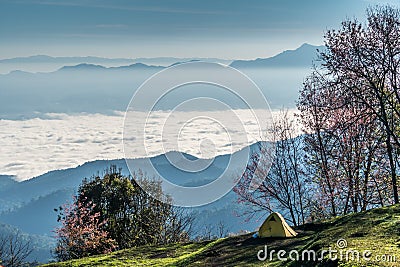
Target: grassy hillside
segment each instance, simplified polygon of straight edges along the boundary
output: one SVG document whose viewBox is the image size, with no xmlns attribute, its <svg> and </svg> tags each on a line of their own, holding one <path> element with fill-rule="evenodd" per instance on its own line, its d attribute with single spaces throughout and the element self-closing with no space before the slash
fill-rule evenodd
<svg viewBox="0 0 400 267">
<path fill-rule="evenodd" d="M 106 255 L 102 255 L 68 262 L 45 265 L 49 266 L 400 266 L 400 205 L 389 207 L 371 210 L 366 212 L 340 217 L 319 224 L 307 224 L 295 230 L 300 234 L 296 238 L 284 239 L 279 238 L 271 239 L 252 239 L 251 234 L 198 243 L 177 244 L 159 247 L 154 245 L 119 251 Z M 329 247 L 333 249 L 338 249 L 336 244 L 338 239 L 346 239 L 347 247 L 342 250 L 343 260 L 329 261 L 326 256 L 322 261 L 309 262 L 289 261 L 278 261 L 275 252 L 273 261 L 259 261 L 256 253 L 267 245 L 269 250 L 284 250 L 288 253 L 283 257 L 288 257 L 290 250 L 297 250 L 301 252 L 305 250 L 314 250 L 318 252 Z M 353 254 L 350 250 L 357 250 L 360 254 L 360 262 L 351 259 Z M 376 256 L 385 255 L 387 259 L 391 257 L 390 262 L 376 261 Z M 372 253 L 367 262 L 361 257 L 368 250 Z M 393 257 L 397 258 L 397 263 L 393 261 Z M 349 255 L 347 261 L 345 254 Z M 337 255 L 340 258 L 340 251 Z"/>
</svg>

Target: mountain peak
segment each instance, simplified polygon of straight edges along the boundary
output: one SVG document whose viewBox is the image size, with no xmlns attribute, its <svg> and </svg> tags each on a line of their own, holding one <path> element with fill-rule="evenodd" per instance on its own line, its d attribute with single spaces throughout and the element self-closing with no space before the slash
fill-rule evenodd
<svg viewBox="0 0 400 267">
<path fill-rule="evenodd" d="M 298 49 L 305 48 L 316 47 L 312 45 L 307 43 L 303 43 L 300 47 L 295 50 L 297 50 Z"/>
<path fill-rule="evenodd" d="M 317 54 L 317 49 L 321 49 L 325 46 L 315 46 L 304 42 L 301 46 L 296 49 L 292 50 L 286 50 L 272 57 L 266 58 L 259 58 L 255 60 L 239 60 L 232 62 L 230 66 L 236 68 L 252 68 L 275 67 L 311 67 L 314 59 L 315 61 Z"/>
<path fill-rule="evenodd" d="M 85 63 L 81 63 L 81 64 L 70 66 L 65 66 L 59 69 L 60 70 L 84 70 L 82 69 L 89 70 L 93 70 L 106 69 L 106 68 L 100 65 L 91 64 Z"/>
</svg>

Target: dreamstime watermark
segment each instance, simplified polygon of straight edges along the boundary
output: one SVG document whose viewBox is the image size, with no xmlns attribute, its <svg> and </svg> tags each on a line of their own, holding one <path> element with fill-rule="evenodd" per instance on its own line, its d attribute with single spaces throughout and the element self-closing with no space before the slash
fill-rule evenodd
<svg viewBox="0 0 400 267">
<path fill-rule="evenodd" d="M 396 256 L 387 254 L 380 255 L 376 255 L 370 250 L 365 250 L 361 251 L 356 249 L 349 249 L 346 239 L 340 239 L 336 241 L 336 245 L 334 248 L 330 246 L 328 249 L 323 249 L 319 251 L 311 250 L 306 249 L 301 251 L 297 250 L 292 250 L 288 251 L 284 250 L 277 250 L 273 249 L 269 250 L 267 245 L 264 246 L 264 249 L 259 250 L 257 254 L 258 260 L 263 261 L 272 261 L 276 259 L 279 261 L 304 261 L 321 262 L 325 260 L 338 261 L 336 260 L 343 261 L 370 262 L 384 262 L 393 263 L 397 261 Z"/>
<path fill-rule="evenodd" d="M 248 145 L 257 141 L 266 141 L 267 126 L 272 123 L 272 114 L 268 103 L 263 93 L 250 78 L 234 68 L 222 64 L 201 62 L 190 62 L 169 67 L 157 73 L 145 81 L 135 92 L 125 113 L 123 133 L 123 146 L 125 159 L 131 174 L 140 169 L 160 181 L 163 193 L 169 196 L 173 205 L 187 207 L 201 206 L 218 200 L 230 191 L 236 184 L 240 175 L 244 173 L 253 151 Z M 184 154 L 184 145 L 181 138 L 184 134 L 189 135 L 202 154 L 201 160 Z M 229 161 L 215 163 L 215 159 L 218 154 L 217 138 L 225 138 L 224 149 L 230 145 Z M 155 154 L 149 149 L 157 144 L 169 166 L 151 158 Z M 165 199 L 157 192 L 148 191 L 145 184 L 138 180 L 138 184 L 152 196 L 162 201 Z M 257 189 L 261 182 L 254 178 L 249 186 L 249 190 Z M 148 155 L 141 160 L 139 167 L 134 159 L 139 155 Z M 238 152 L 234 153 L 233 147 L 238 144 L 245 146 Z M 264 172 L 269 169 L 271 162 L 265 162 L 263 168 Z M 238 109 L 249 111 L 245 118 Z M 159 110 L 167 112 L 167 116 L 160 116 Z M 273 144 L 269 143 L 271 154 L 274 154 Z M 252 133 L 248 130 L 247 125 L 252 125 Z M 154 123 L 155 117 L 159 120 L 155 127 Z M 223 109 L 223 113 L 215 112 Z M 261 170 L 256 169 L 255 174 Z M 195 134 L 194 129 L 198 130 Z"/>
</svg>

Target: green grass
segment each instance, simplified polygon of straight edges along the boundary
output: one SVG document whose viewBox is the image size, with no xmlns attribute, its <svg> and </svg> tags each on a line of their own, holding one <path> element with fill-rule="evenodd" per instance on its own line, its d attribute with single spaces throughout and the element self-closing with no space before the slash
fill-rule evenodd
<svg viewBox="0 0 400 267">
<path fill-rule="evenodd" d="M 252 239 L 251 234 L 197 243 L 175 244 L 164 246 L 146 246 L 114 252 L 114 253 L 65 262 L 45 265 L 46 266 L 290 266 L 294 267 L 301 266 L 342 266 L 346 267 L 365 266 L 400 266 L 400 206 L 398 205 L 335 218 L 325 222 L 316 224 L 307 224 L 295 230 L 299 233 L 298 237 L 285 239 L 279 238 L 264 238 Z M 367 250 L 372 252 L 371 261 L 357 261 L 350 258 L 347 261 L 345 255 L 342 260 L 330 261 L 327 256 L 321 261 L 279 261 L 275 255 L 272 261 L 259 261 L 256 253 L 267 245 L 269 250 L 284 250 L 288 253 L 292 250 L 302 251 L 309 250 L 321 251 L 328 248 L 337 249 L 336 245 L 337 239 L 346 238 L 347 246 L 343 251 L 344 256 L 348 250 L 358 250 L 361 254 Z M 376 255 L 388 255 L 396 257 L 397 262 L 378 262 L 374 260 Z"/>
</svg>

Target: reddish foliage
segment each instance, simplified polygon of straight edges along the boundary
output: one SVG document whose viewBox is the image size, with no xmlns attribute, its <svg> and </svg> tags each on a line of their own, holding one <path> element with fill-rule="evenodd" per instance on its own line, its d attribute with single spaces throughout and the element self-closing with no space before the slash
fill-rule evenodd
<svg viewBox="0 0 400 267">
<path fill-rule="evenodd" d="M 63 226 L 55 230 L 59 242 L 55 252 L 57 256 L 60 260 L 65 260 L 84 257 L 92 255 L 108 253 L 113 251 L 117 248 L 114 240 L 108 237 L 108 233 L 102 229 L 107 222 L 106 220 L 102 221 L 100 219 L 100 213 L 96 212 L 92 212 L 95 206 L 90 200 L 86 205 L 74 197 L 74 203 L 65 205 L 61 208 L 62 215 L 59 219 Z"/>
</svg>

